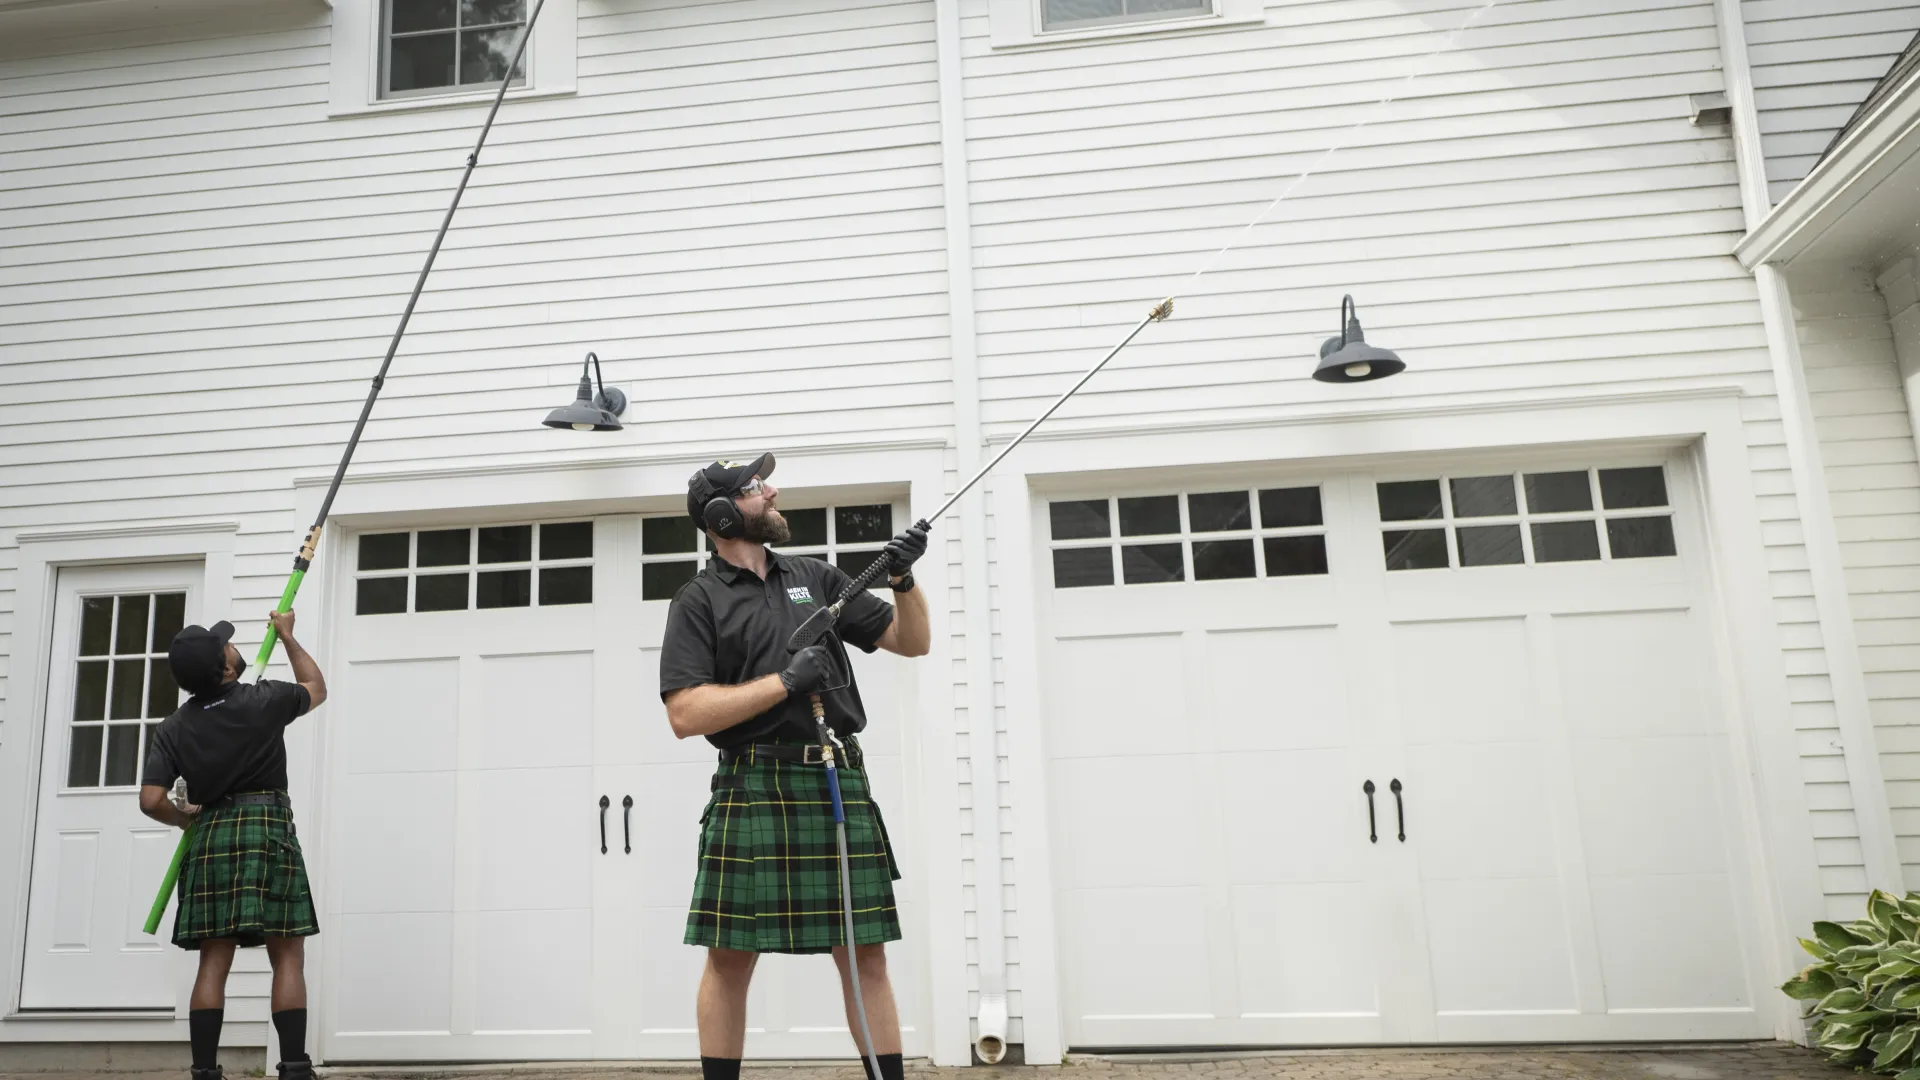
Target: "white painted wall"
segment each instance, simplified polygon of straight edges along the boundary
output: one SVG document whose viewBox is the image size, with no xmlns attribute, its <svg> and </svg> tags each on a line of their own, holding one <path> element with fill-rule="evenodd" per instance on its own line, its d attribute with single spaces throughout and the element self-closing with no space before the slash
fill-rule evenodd
<svg viewBox="0 0 1920 1080">
<path fill-rule="evenodd" d="M 1770 197 L 1776 203 L 1812 168 L 1830 142 L 1920 28 L 1920 5 L 1908 0 L 1742 0 Z"/>
<path fill-rule="evenodd" d="M 1920 888 L 1920 470 L 1905 395 L 1901 388 L 1885 297 L 1865 272 L 1829 270 L 1793 290 L 1796 320 L 1847 582 L 1848 593 L 1906 886 Z"/>
</svg>

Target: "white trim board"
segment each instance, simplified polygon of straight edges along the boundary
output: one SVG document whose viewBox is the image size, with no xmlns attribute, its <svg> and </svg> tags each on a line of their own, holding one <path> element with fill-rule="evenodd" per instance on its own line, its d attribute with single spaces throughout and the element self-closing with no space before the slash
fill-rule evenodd
<svg viewBox="0 0 1920 1080">
<path fill-rule="evenodd" d="M 1029 539 L 1033 499 L 1047 490 L 1085 482 L 1089 474 L 1178 470 L 1199 474 L 1263 462 L 1312 463 L 1324 467 L 1392 455 L 1464 455 L 1572 445 L 1691 445 L 1706 504 L 1718 633 L 1729 657 L 1727 702 L 1740 769 L 1753 780 L 1741 812 L 1765 950 L 1755 960 L 1764 983 L 1778 984 L 1798 969 L 1800 954 L 1792 944 L 1811 922 L 1826 915 L 1790 708 L 1785 666 L 1767 578 L 1763 540 L 1737 391 L 1729 387 L 1719 393 L 1541 405 L 1530 411 L 1433 415 L 1416 409 L 1363 421 L 1278 425 L 1255 429 L 1058 437 L 1041 449 L 1024 445 L 1011 455 L 995 489 L 998 576 L 1007 656 L 1005 676 L 1010 777 L 1018 822 L 1012 854 L 1022 873 L 1021 930 L 1028 1038 L 1059 1039 L 1057 935 L 1051 895 L 1046 764 L 1033 596 L 1042 586 Z M 1800 1029 L 1794 1004 L 1783 997 L 1759 1003 L 1778 1038 L 1794 1038 Z"/>
<path fill-rule="evenodd" d="M 120 1017 L 76 1020 L 70 1012 L 42 1018 L 19 1012 L 28 891 L 31 873 L 50 653 L 48 629 L 52 626 L 58 573 L 62 567 L 188 561 L 203 561 L 202 619 L 229 617 L 232 601 L 235 539 L 240 525 L 232 521 L 204 521 L 121 528 L 42 530 L 19 534 L 18 584 L 11 692 L 5 706 L 5 738 L 0 740 L 0 843 L 0 880 L 12 883 L 0 889 L 0 979 L 6 980 L 0 1042 L 66 1040 L 97 1042 L 186 1040 L 185 999 L 172 1014 L 139 1019 Z M 182 987 L 190 982 L 191 954 L 177 952 Z"/>
</svg>

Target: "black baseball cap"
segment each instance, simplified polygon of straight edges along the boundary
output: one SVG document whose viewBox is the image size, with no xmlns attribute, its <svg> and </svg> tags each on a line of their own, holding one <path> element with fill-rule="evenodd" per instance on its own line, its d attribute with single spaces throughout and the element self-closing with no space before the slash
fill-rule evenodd
<svg viewBox="0 0 1920 1080">
<path fill-rule="evenodd" d="M 725 460 L 713 462 L 692 475 L 688 482 L 687 509 L 690 517 L 698 527 L 704 528 L 704 508 L 710 500 L 723 495 L 729 495 L 741 489 L 755 476 L 765 479 L 770 477 L 775 467 L 775 456 L 765 452 L 757 458 L 746 462 Z"/>
<path fill-rule="evenodd" d="M 235 631 L 230 622 L 222 620 L 209 627 L 190 625 L 177 632 L 170 643 L 168 657 L 176 683 L 191 694 L 203 694 L 218 689 L 225 680 L 225 649 Z"/>
</svg>

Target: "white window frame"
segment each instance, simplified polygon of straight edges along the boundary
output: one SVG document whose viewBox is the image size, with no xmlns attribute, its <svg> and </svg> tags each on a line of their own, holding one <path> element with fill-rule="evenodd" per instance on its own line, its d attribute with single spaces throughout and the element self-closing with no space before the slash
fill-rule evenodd
<svg viewBox="0 0 1920 1080">
<path fill-rule="evenodd" d="M 336 117 L 470 105 L 491 101 L 498 91 L 498 84 L 451 90 L 445 93 L 411 92 L 399 97 L 381 97 L 384 0 L 333 0 L 330 64 L 329 117 Z M 577 86 L 578 0 L 546 0 L 522 60 L 524 83 L 507 89 L 506 98 L 549 97 L 575 93 Z M 538 0 L 527 0 L 529 16 Z"/>
<path fill-rule="evenodd" d="M 1043 0 L 989 0 L 989 34 L 992 49 L 1013 48 L 1200 29 L 1261 24 L 1265 22 L 1265 0 L 1214 0 L 1211 14 L 1172 17 L 1050 31 L 1043 29 Z"/>
</svg>

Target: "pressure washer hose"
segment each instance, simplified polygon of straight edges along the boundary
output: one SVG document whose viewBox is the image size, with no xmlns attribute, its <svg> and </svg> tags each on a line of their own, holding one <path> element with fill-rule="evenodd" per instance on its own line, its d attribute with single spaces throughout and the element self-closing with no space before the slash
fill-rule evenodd
<svg viewBox="0 0 1920 1080">
<path fill-rule="evenodd" d="M 825 720 L 824 704 L 819 694 L 811 694 L 810 699 L 812 713 L 821 743 L 823 760 L 835 823 L 848 975 L 859 1026 L 860 1047 L 871 1071 L 872 1080 L 883 1080 L 864 1004 L 858 969 L 849 855 L 843 798 L 838 780 L 833 741 Z"/>
</svg>

